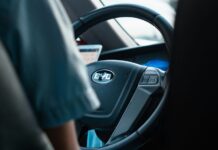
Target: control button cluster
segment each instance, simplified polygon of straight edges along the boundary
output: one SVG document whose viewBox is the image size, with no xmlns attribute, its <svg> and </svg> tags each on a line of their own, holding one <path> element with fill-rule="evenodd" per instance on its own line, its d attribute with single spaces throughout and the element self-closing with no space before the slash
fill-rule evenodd
<svg viewBox="0 0 218 150">
<path fill-rule="evenodd" d="M 159 75 L 157 71 L 156 72 L 155 68 L 148 68 L 143 74 L 142 78 L 141 79 L 140 85 L 155 85 L 159 83 Z"/>
</svg>

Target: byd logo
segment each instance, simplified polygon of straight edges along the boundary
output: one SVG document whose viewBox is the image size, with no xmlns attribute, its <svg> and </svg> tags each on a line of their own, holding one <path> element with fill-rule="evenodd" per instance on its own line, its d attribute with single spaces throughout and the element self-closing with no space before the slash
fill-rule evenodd
<svg viewBox="0 0 218 150">
<path fill-rule="evenodd" d="M 92 78 L 93 81 L 100 84 L 103 84 L 111 82 L 114 76 L 114 73 L 113 72 L 109 70 L 103 69 L 104 70 L 95 71 L 97 72 L 93 73 Z"/>
</svg>

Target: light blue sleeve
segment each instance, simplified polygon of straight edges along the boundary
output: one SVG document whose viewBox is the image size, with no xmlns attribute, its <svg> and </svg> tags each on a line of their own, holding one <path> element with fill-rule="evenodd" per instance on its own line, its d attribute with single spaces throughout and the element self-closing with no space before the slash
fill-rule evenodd
<svg viewBox="0 0 218 150">
<path fill-rule="evenodd" d="M 99 107 L 99 101 L 90 84 L 89 81 L 84 63 L 81 59 L 73 36 L 72 25 L 60 1 L 58 0 L 6 0 L 10 5 L 8 17 L 14 18 L 6 21 L 3 27 L 6 28 L 1 34 L 4 42 L 9 50 L 10 55 L 16 68 L 22 84 L 26 92 L 38 120 L 42 127 L 46 128 L 58 126 L 72 119 L 76 119 L 93 110 Z"/>
</svg>

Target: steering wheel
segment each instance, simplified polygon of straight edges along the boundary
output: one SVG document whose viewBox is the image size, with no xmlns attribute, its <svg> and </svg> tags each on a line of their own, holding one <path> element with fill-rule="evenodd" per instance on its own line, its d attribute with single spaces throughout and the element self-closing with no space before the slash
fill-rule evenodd
<svg viewBox="0 0 218 150">
<path fill-rule="evenodd" d="M 168 83 L 166 79 L 166 73 L 157 68 L 143 66 L 131 62 L 118 60 L 106 60 L 100 61 L 88 65 L 88 72 L 92 85 L 96 92 L 101 102 L 101 107 L 96 111 L 85 115 L 80 121 L 85 127 L 112 131 L 104 147 L 99 148 L 100 150 L 123 149 L 135 149 L 140 146 L 145 142 L 141 137 L 147 138 L 159 119 L 165 102 L 168 89 Z M 169 56 L 170 56 L 170 49 L 172 41 L 173 28 L 171 26 L 161 15 L 145 7 L 127 4 L 123 4 L 119 5 L 114 5 L 95 10 L 80 18 L 74 23 L 75 37 L 77 37 L 95 25 L 104 21 L 120 17 L 133 17 L 141 19 L 150 23 L 156 27 L 163 35 Z M 87 148 L 81 147 L 81 149 L 91 149 Z"/>
</svg>

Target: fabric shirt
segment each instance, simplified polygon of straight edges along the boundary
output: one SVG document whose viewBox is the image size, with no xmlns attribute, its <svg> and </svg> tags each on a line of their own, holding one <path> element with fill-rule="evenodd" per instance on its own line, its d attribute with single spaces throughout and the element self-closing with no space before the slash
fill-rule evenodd
<svg viewBox="0 0 218 150">
<path fill-rule="evenodd" d="M 76 119 L 93 110 L 99 107 L 99 101 L 90 84 L 86 69 L 78 50 L 73 36 L 72 25 L 68 17 L 62 4 L 59 0 L 0 0 L 0 37 L 15 67 L 17 73 L 28 98 L 40 125 L 44 128 L 56 127 L 72 119 Z"/>
</svg>

